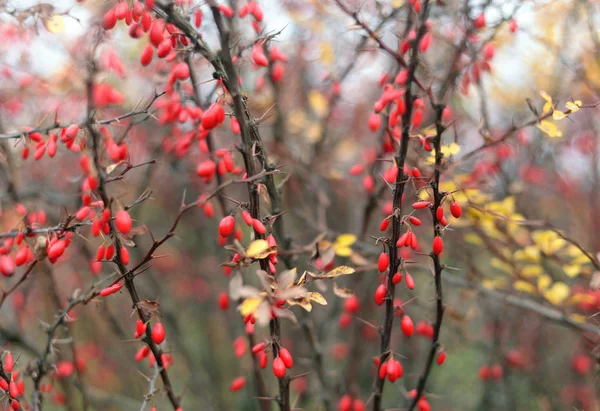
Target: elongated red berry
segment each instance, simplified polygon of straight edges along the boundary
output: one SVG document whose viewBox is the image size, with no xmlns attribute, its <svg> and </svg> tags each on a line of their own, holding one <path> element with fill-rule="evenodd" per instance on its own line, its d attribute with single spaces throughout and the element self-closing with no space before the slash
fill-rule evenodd
<svg viewBox="0 0 600 411">
<path fill-rule="evenodd" d="M 154 47 L 153 49 L 152 45 L 148 44 L 149 45 L 146 45 L 142 52 L 140 59 L 141 64 L 144 66 L 148 66 L 152 61 L 154 52 Z"/>
<path fill-rule="evenodd" d="M 278 378 L 283 378 L 285 375 L 286 371 L 286 367 L 284 362 L 282 358 L 280 357 L 276 357 L 273 362 L 272 368 L 275 376 Z"/>
<path fill-rule="evenodd" d="M 235 220 L 233 216 L 227 216 L 223 218 L 219 224 L 219 234 L 223 237 L 227 237 L 232 234 L 235 228 Z"/>
<path fill-rule="evenodd" d="M 47 252 L 49 258 L 54 260 L 61 256 L 64 252 L 66 247 L 66 242 L 63 240 L 58 240 L 50 246 L 49 247 Z"/>
<path fill-rule="evenodd" d="M 122 247 L 120 250 L 120 254 L 123 264 L 128 265 L 130 261 L 130 258 L 128 249 L 126 247 Z"/>
<path fill-rule="evenodd" d="M 421 220 L 416 217 L 412 216 L 409 217 L 409 222 L 414 225 L 416 226 L 420 226 L 421 224 Z"/>
<path fill-rule="evenodd" d="M 14 263 L 11 257 L 7 255 L 4 255 L 0 256 L 0 272 L 1 272 L 3 276 L 8 277 L 12 276 L 14 273 L 16 268 Z"/>
<path fill-rule="evenodd" d="M 400 236 L 396 244 L 396 247 L 402 247 L 406 245 L 409 239 L 409 235 L 410 231 L 408 231 L 406 232 Z"/>
<path fill-rule="evenodd" d="M 411 275 L 407 273 L 406 276 L 406 283 L 408 289 L 413 290 L 415 286 L 414 280 L 412 276 Z"/>
<path fill-rule="evenodd" d="M 259 220 L 257 219 L 253 219 L 252 224 L 254 229 L 258 234 L 263 235 L 266 233 L 266 228 L 263 223 Z"/>
<path fill-rule="evenodd" d="M 383 220 L 382 221 L 380 225 L 380 231 L 386 231 L 389 226 L 390 222 L 391 221 L 387 218 Z"/>
<path fill-rule="evenodd" d="M 485 15 L 486 14 L 482 13 L 474 20 L 474 24 L 475 28 L 479 29 L 483 28 L 486 24 L 486 20 Z"/>
<path fill-rule="evenodd" d="M 165 331 L 164 326 L 159 321 L 153 328 L 151 333 L 153 342 L 157 344 L 161 344 L 164 341 L 165 337 Z"/>
<path fill-rule="evenodd" d="M 369 128 L 373 131 L 377 131 L 380 127 L 381 123 L 381 119 L 379 115 L 376 113 L 372 113 L 369 118 L 368 120 L 368 124 Z"/>
<path fill-rule="evenodd" d="M 392 282 L 397 285 L 398 284 L 402 281 L 402 274 L 398 272 L 397 273 L 396 272 L 392 278 Z"/>
<path fill-rule="evenodd" d="M 462 209 L 459 203 L 455 202 L 452 202 L 450 206 L 450 211 L 453 217 L 457 218 L 457 219 L 461 217 L 462 213 Z"/>
<path fill-rule="evenodd" d="M 431 202 L 425 201 L 419 201 L 414 203 L 413 202 L 412 207 L 415 209 L 423 209 L 429 207 L 430 203 Z"/>
<path fill-rule="evenodd" d="M 280 358 L 282 359 L 287 369 L 288 368 L 292 368 L 293 366 L 293 358 L 290 352 L 285 348 L 280 348 L 279 353 Z"/>
<path fill-rule="evenodd" d="M 436 236 L 433 241 L 432 248 L 434 254 L 439 255 L 443 252 L 444 245 L 443 242 L 442 238 L 440 236 Z"/>
<path fill-rule="evenodd" d="M 438 365 L 442 365 L 445 361 L 446 357 L 446 353 L 443 351 L 441 351 L 438 355 L 437 359 L 437 363 Z"/>
<path fill-rule="evenodd" d="M 13 371 L 14 363 L 13 356 L 11 352 L 8 352 L 5 357 L 4 360 L 4 369 L 7 373 L 11 373 Z"/>
<path fill-rule="evenodd" d="M 147 325 L 141 320 L 137 320 L 136 325 L 136 334 L 141 337 L 142 336 L 145 334 L 147 327 Z"/>
<path fill-rule="evenodd" d="M 129 214 L 126 210 L 119 210 L 115 216 L 115 225 L 118 230 L 122 233 L 126 234 L 127 233 L 131 230 L 132 226 L 132 220 Z"/>
<path fill-rule="evenodd" d="M 359 311 L 360 307 L 360 301 L 358 297 L 353 295 L 354 296 L 352 296 L 345 300 L 344 307 L 345 311 L 349 312 L 350 313 L 356 313 Z"/>
<path fill-rule="evenodd" d="M 378 262 L 378 270 L 381 272 L 385 272 L 389 266 L 390 260 L 389 261 L 389 256 L 386 252 L 382 252 L 379 257 Z"/>
<path fill-rule="evenodd" d="M 229 298 L 226 292 L 221 292 L 218 297 L 218 304 L 221 310 L 226 311 L 229 307 Z"/>
<path fill-rule="evenodd" d="M 263 342 L 261 342 L 252 347 L 252 353 L 256 354 L 264 350 L 266 346 L 267 345 Z"/>
<path fill-rule="evenodd" d="M 414 325 L 412 320 L 408 315 L 404 315 L 401 322 L 401 329 L 404 334 L 409 337 L 413 335 L 414 331 Z"/>
<path fill-rule="evenodd" d="M 117 20 L 117 19 L 114 8 L 112 8 L 104 15 L 103 20 L 103 27 L 105 30 L 109 30 L 115 27 Z"/>
<path fill-rule="evenodd" d="M 232 382 L 230 386 L 230 391 L 235 392 L 236 392 L 240 390 L 245 386 L 246 382 L 246 378 L 241 376 L 236 378 L 232 381 Z"/>
<path fill-rule="evenodd" d="M 387 294 L 387 290 L 384 284 L 380 284 L 376 290 L 375 293 L 375 301 L 377 305 L 382 305 L 385 300 L 385 298 Z"/>
</svg>

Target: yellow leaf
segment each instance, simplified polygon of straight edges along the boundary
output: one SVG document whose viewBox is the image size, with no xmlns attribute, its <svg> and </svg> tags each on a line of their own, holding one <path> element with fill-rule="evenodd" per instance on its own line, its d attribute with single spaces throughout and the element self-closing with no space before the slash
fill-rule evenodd
<svg viewBox="0 0 600 411">
<path fill-rule="evenodd" d="M 548 289 L 548 288 L 552 282 L 552 280 L 550 276 L 546 275 L 541 275 L 538 279 L 538 289 L 541 291 Z"/>
<path fill-rule="evenodd" d="M 347 266 L 339 266 L 328 272 L 319 277 L 322 278 L 334 278 L 343 275 L 349 275 L 354 273 L 355 269 L 352 268 Z"/>
<path fill-rule="evenodd" d="M 482 239 L 477 234 L 473 233 L 466 233 L 464 237 L 465 241 L 471 244 L 478 245 L 482 245 L 483 243 Z"/>
<path fill-rule="evenodd" d="M 542 90 L 541 92 L 540 90 L 540 94 L 545 101 L 551 103 L 552 103 L 552 97 L 546 92 Z"/>
<path fill-rule="evenodd" d="M 543 272 L 542 267 L 535 265 L 527 265 L 522 268 L 520 273 L 522 274 L 520 275 L 526 278 L 531 278 L 540 276 Z"/>
<path fill-rule="evenodd" d="M 355 235 L 346 233 L 347 234 L 342 234 L 337 237 L 335 241 L 337 245 L 344 246 L 349 246 L 356 242 L 357 238 Z"/>
<path fill-rule="evenodd" d="M 579 314 L 571 314 L 570 317 L 575 321 L 579 323 L 586 323 L 587 321 L 587 317 L 583 315 Z"/>
<path fill-rule="evenodd" d="M 312 109 L 319 118 L 323 118 L 327 114 L 329 105 L 327 100 L 325 96 L 320 92 L 315 90 L 311 90 L 308 94 L 309 103 Z"/>
<path fill-rule="evenodd" d="M 353 252 L 351 248 L 349 247 L 344 246 L 334 245 L 334 248 L 337 256 L 343 257 L 347 257 L 351 256 Z"/>
<path fill-rule="evenodd" d="M 557 120 L 561 120 L 567 117 L 565 113 L 561 111 L 557 110 L 554 110 L 553 115 L 553 119 L 559 121 Z"/>
<path fill-rule="evenodd" d="M 562 266 L 563 270 L 565 273 L 569 278 L 573 278 L 579 275 L 581 271 L 581 267 L 578 265 L 571 264 L 567 264 Z"/>
<path fill-rule="evenodd" d="M 536 292 L 536 288 L 531 284 L 521 280 L 519 280 L 515 282 L 513 286 L 515 290 L 531 294 L 535 294 Z"/>
<path fill-rule="evenodd" d="M 264 299 L 260 296 L 253 296 L 255 297 L 250 297 L 244 300 L 240 306 L 238 308 L 242 316 L 244 316 L 255 313 L 259 306 L 263 300 Z"/>
<path fill-rule="evenodd" d="M 65 26 L 63 17 L 59 15 L 54 15 L 44 21 L 44 24 L 47 30 L 51 33 L 56 34 L 61 32 L 64 30 Z"/>
<path fill-rule="evenodd" d="M 325 65 L 333 65 L 334 61 L 335 61 L 335 57 L 333 48 L 330 43 L 324 42 L 320 44 L 320 61 Z"/>
<path fill-rule="evenodd" d="M 557 138 L 562 137 L 562 133 L 557 127 L 555 124 L 550 122 L 546 120 L 542 120 L 537 126 L 540 130 L 546 134 L 551 138 Z"/>
<path fill-rule="evenodd" d="M 392 0 L 391 5 L 392 8 L 396 9 L 402 7 L 404 4 L 405 3 L 404 0 Z"/>
<path fill-rule="evenodd" d="M 296 300 L 288 300 L 288 304 L 291 306 L 299 305 L 300 306 L 308 312 L 312 312 L 312 306 L 310 302 L 311 301 L 306 298 L 302 298 L 304 299 Z"/>
<path fill-rule="evenodd" d="M 327 305 L 327 301 L 326 300 L 320 293 L 316 292 L 308 292 L 306 296 L 309 300 L 313 301 L 318 304 L 323 305 Z"/>
<path fill-rule="evenodd" d="M 557 282 L 552 285 L 553 286 L 544 293 L 545 298 L 554 305 L 559 305 L 568 297 L 570 293 L 570 289 L 568 285 L 562 282 Z"/>
<path fill-rule="evenodd" d="M 577 102 L 567 102 L 565 105 L 567 109 L 571 111 L 573 113 L 577 112 L 580 108 L 581 102 L 578 103 L 580 103 L 578 106 Z"/>
<path fill-rule="evenodd" d="M 252 242 L 246 251 L 246 256 L 250 258 L 257 259 L 263 259 L 267 257 L 271 254 L 277 251 L 277 246 L 270 247 L 266 240 L 259 239 Z"/>
</svg>

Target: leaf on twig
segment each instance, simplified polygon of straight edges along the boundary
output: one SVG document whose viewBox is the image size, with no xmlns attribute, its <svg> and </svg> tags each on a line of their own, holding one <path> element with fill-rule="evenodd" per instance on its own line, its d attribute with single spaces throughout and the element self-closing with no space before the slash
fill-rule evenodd
<svg viewBox="0 0 600 411">
<path fill-rule="evenodd" d="M 355 269 L 352 268 L 347 266 L 339 266 L 328 272 L 318 277 L 321 278 L 334 278 L 343 275 L 349 275 L 355 273 Z"/>
<path fill-rule="evenodd" d="M 277 246 L 270 247 L 266 240 L 259 239 L 252 242 L 248 247 L 246 251 L 246 256 L 250 258 L 257 259 L 262 259 L 266 258 L 277 251 Z"/>
<path fill-rule="evenodd" d="M 354 293 L 351 289 L 337 286 L 337 285 L 334 281 L 333 290 L 334 294 L 339 297 L 342 298 L 349 298 L 354 295 Z"/>
<path fill-rule="evenodd" d="M 306 295 L 307 298 L 312 301 L 318 304 L 323 305 L 327 305 L 327 301 L 326 300 L 320 293 L 316 292 L 308 292 Z"/>
</svg>

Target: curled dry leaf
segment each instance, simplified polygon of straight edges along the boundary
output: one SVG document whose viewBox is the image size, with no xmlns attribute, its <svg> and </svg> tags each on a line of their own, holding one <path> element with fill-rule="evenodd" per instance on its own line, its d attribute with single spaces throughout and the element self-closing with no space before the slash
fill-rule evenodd
<svg viewBox="0 0 600 411">
<path fill-rule="evenodd" d="M 307 292 L 306 297 L 310 300 L 318 304 L 323 305 L 327 305 L 327 301 L 326 300 L 320 293 L 316 292 Z"/>
<path fill-rule="evenodd" d="M 333 291 L 335 295 L 341 298 L 349 298 L 354 295 L 354 293 L 351 289 L 342 287 L 339 287 L 334 281 L 333 287 Z"/>
<path fill-rule="evenodd" d="M 349 275 L 355 273 L 355 269 L 347 266 L 339 266 L 328 272 L 318 277 L 321 278 L 334 278 L 343 275 Z"/>
<path fill-rule="evenodd" d="M 146 299 L 145 300 L 138 302 L 137 305 L 141 308 L 150 312 L 158 311 L 160 307 L 160 305 L 158 301 L 153 301 Z"/>
</svg>

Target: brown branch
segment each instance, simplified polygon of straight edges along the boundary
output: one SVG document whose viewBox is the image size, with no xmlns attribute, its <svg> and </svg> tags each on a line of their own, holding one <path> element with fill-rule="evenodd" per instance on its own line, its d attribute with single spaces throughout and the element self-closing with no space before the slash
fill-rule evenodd
<svg viewBox="0 0 600 411">
<path fill-rule="evenodd" d="M 432 365 L 436 354 L 439 348 L 439 338 L 444 311 L 442 283 L 442 273 L 443 267 L 440 261 L 440 256 L 432 251 L 430 255 L 434 264 L 435 297 L 436 303 L 436 318 L 434 326 L 434 333 L 425 365 L 417 386 L 416 394 L 411 403 L 408 411 L 412 411 L 416 406 L 423 393 L 430 374 Z M 434 139 L 435 159 L 434 179 L 431 185 L 433 190 L 434 203 L 431 209 L 433 224 L 433 230 L 434 238 L 442 235 L 441 224 L 437 216 L 437 210 L 442 204 L 445 194 L 439 191 L 440 178 L 443 155 L 441 148 L 441 139 L 445 128 L 442 124 L 442 116 L 444 108 L 443 103 L 437 107 L 435 124 L 436 128 L 436 135 Z"/>
<path fill-rule="evenodd" d="M 124 276 L 125 284 L 137 314 L 139 318 L 143 323 L 147 324 L 145 337 L 142 339 L 149 347 L 160 369 L 161 378 L 166 392 L 173 409 L 180 408 L 180 399 L 175 394 L 168 373 L 164 366 L 162 359 L 163 350 L 152 341 L 152 329 L 148 317 L 139 304 L 140 300 L 137 290 L 134 283 L 134 276 L 128 272 L 127 268 L 122 259 L 121 254 L 122 243 L 112 218 L 108 223 L 113 244 L 115 248 L 115 254 L 114 261 L 119 269 L 120 274 Z M 112 203 L 110 198 L 106 189 L 106 176 L 103 168 L 100 163 L 100 145 L 101 137 L 94 127 L 95 123 L 93 116 L 94 111 L 93 102 L 94 78 L 96 71 L 94 59 L 95 47 L 90 54 L 89 69 L 89 76 L 86 84 L 88 100 L 86 127 L 92 138 L 92 148 L 94 165 L 98 174 L 98 192 L 106 208 L 110 210 Z"/>
<path fill-rule="evenodd" d="M 402 117 L 402 135 L 400 145 L 395 159 L 397 168 L 397 174 L 393 192 L 392 237 L 388 240 L 389 269 L 387 276 L 387 295 L 385 303 L 385 317 L 383 326 L 380 331 L 381 335 L 379 362 L 373 393 L 373 411 L 380 411 L 385 378 L 379 378 L 379 369 L 385 362 L 390 354 L 390 345 L 395 314 L 394 306 L 395 286 L 392 279 L 402 261 L 398 257 L 396 244 L 400 236 L 402 227 L 402 199 L 408 176 L 404 175 L 404 170 L 408 149 L 413 108 L 413 93 L 411 89 L 412 84 L 416 82 L 416 72 L 419 60 L 418 49 L 421 38 L 425 35 L 427 28 L 426 23 L 430 9 L 429 0 L 424 0 L 420 24 L 418 28 L 416 38 L 413 44 L 411 60 L 408 69 L 408 76 L 405 94 L 405 100 L 406 110 Z"/>
<path fill-rule="evenodd" d="M 121 122 L 119 121 L 142 114 L 150 114 L 150 109 L 156 100 L 165 94 L 167 92 L 162 92 L 160 93 L 156 93 L 148 104 L 142 109 L 138 110 L 137 107 L 127 113 L 108 119 L 98 121 L 97 124 L 104 125 Z M 11 139 L 25 137 L 33 133 L 37 133 L 46 134 L 54 130 L 70 125 L 71 124 L 64 125 L 56 121 L 51 124 L 52 125 L 41 127 L 37 127 L 30 130 L 19 132 L 4 134 L 0 134 L 0 140 L 7 139 Z M 81 128 L 86 127 L 86 122 L 77 124 Z"/>
</svg>

